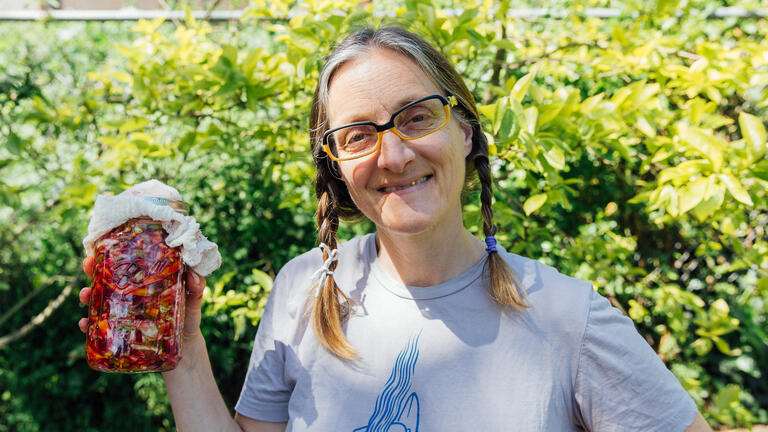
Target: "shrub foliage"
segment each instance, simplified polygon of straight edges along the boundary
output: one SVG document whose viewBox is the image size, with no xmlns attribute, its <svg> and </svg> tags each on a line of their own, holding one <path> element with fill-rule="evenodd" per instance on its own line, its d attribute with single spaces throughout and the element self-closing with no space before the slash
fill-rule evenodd
<svg viewBox="0 0 768 432">
<path fill-rule="evenodd" d="M 221 248 L 225 263 L 208 281 L 203 324 L 215 373 L 226 401 L 231 406 L 239 394 L 255 330 L 274 274 L 287 260 L 314 245 L 312 165 L 307 129 L 310 100 L 323 58 L 339 38 L 358 26 L 397 22 L 426 37 L 454 61 L 478 99 L 494 157 L 495 209 L 500 241 L 508 250 L 544 261 L 566 273 L 589 281 L 629 316 L 713 424 L 734 426 L 768 422 L 768 245 L 766 241 L 768 165 L 766 131 L 768 108 L 768 21 L 760 17 L 712 19 L 710 15 L 719 3 L 709 0 L 625 1 L 618 16 L 603 19 L 586 16 L 584 7 L 563 2 L 548 16 L 517 18 L 507 2 L 456 0 L 441 7 L 425 0 L 361 3 L 349 0 L 254 0 L 241 20 L 215 25 L 189 17 L 181 22 L 143 21 L 137 23 L 0 23 L 0 243 L 0 430 L 172 430 L 172 416 L 160 375 L 108 375 L 89 371 L 84 359 L 83 338 L 74 323 L 84 313 L 75 293 L 88 282 L 80 269 L 89 210 L 97 193 L 116 193 L 146 178 L 157 178 L 179 188 L 206 232 Z M 472 231 L 480 231 L 479 201 L 470 194 L 464 211 Z M 362 223 L 342 226 L 343 238 L 372 228 Z"/>
</svg>

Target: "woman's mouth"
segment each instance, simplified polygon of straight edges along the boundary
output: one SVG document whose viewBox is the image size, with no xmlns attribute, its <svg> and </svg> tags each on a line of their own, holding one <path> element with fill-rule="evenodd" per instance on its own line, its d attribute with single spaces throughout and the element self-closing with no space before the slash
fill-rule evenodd
<svg viewBox="0 0 768 432">
<path fill-rule="evenodd" d="M 432 178 L 432 175 L 428 175 L 413 181 L 408 184 L 399 186 L 388 187 L 384 187 L 377 189 L 383 193 L 388 193 L 403 190 L 411 187 L 425 182 Z"/>
</svg>

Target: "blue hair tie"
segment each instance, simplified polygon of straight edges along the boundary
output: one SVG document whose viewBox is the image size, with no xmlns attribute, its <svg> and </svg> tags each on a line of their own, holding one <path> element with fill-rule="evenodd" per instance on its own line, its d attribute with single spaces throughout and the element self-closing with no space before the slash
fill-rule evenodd
<svg viewBox="0 0 768 432">
<path fill-rule="evenodd" d="M 485 241 L 485 242 L 487 246 L 486 251 L 487 253 L 498 252 L 496 247 L 497 243 L 495 237 L 493 236 L 486 236 Z"/>
</svg>

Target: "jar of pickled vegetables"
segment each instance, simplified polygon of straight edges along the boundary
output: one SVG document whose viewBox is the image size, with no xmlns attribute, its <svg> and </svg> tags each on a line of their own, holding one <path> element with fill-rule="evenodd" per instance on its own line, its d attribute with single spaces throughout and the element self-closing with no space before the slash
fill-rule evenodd
<svg viewBox="0 0 768 432">
<path fill-rule="evenodd" d="M 125 373 L 158 372 L 175 368 L 181 358 L 185 292 L 185 265 L 182 260 L 180 247 L 169 247 L 165 241 L 167 234 L 161 223 L 148 217 L 137 217 L 129 220 L 100 237 L 95 243 L 95 265 L 89 309 L 89 320 L 86 341 L 86 355 L 89 366 L 98 371 Z M 182 214 L 187 214 L 188 206 L 180 201 L 151 197 L 142 197 L 158 205 L 169 205 Z"/>
</svg>

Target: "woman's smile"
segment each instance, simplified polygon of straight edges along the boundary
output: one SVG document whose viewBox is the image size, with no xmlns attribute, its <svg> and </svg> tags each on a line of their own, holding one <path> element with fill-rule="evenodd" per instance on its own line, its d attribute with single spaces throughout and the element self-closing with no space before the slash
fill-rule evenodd
<svg viewBox="0 0 768 432">
<path fill-rule="evenodd" d="M 387 194 L 397 192 L 408 192 L 422 189 L 415 186 L 420 186 L 425 184 L 434 177 L 430 174 L 409 182 L 407 181 L 402 181 L 398 182 L 396 181 L 386 182 L 383 186 L 378 188 L 378 191 L 384 194 Z"/>
</svg>

